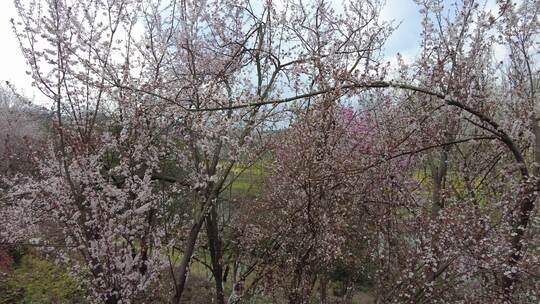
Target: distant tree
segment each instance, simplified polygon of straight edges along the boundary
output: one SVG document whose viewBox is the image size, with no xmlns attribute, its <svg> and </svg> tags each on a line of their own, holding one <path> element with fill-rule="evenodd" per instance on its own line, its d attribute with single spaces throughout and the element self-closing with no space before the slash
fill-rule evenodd
<svg viewBox="0 0 540 304">
<path fill-rule="evenodd" d="M 16 92 L 15 89 L 8 85 L 2 85 L 0 89 L 0 158 L 1 162 L 0 173 L 3 176 L 11 175 L 25 171 L 31 170 L 34 163 L 32 152 L 34 153 L 41 148 L 40 146 L 45 140 L 44 126 L 46 122 L 47 112 L 40 108 L 34 105 L 24 97 Z"/>
</svg>

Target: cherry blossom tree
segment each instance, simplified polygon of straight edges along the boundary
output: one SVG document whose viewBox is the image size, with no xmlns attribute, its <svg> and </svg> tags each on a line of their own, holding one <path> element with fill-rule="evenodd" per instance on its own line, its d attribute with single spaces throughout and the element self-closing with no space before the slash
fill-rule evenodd
<svg viewBox="0 0 540 304">
<path fill-rule="evenodd" d="M 234 290 L 230 299 L 235 302 L 262 285 L 269 296 L 286 296 L 290 303 L 307 302 L 317 281 L 324 286 L 337 266 L 359 270 L 372 282 L 372 293 L 381 302 L 530 302 L 538 301 L 538 201 L 540 149 L 537 96 L 539 1 L 498 1 L 496 10 L 479 0 L 456 0 L 450 6 L 439 0 L 416 1 L 423 16 L 420 54 L 414 63 L 399 58 L 395 68 L 382 61 L 382 49 L 394 26 L 379 19 L 383 3 L 377 0 L 351 0 L 339 5 L 331 1 L 141 0 L 76 1 L 70 0 L 14 0 L 19 16 L 12 23 L 35 85 L 50 102 L 53 115 L 43 154 L 28 153 L 35 170 L 17 172 L 2 180 L 8 202 L 2 210 L 18 233 L 1 235 L 8 242 L 31 240 L 52 249 L 89 285 L 92 301 L 111 303 L 150 301 L 157 285 L 166 290 L 163 297 L 174 303 L 181 303 L 193 262 L 208 254 L 215 303 L 226 303 L 225 286 L 230 257 L 235 259 Z M 252 166 L 264 158 L 274 160 L 263 193 L 233 210 L 232 223 L 223 220 L 224 193 L 242 173 L 234 168 Z M 251 286 L 241 286 L 251 276 Z"/>
<path fill-rule="evenodd" d="M 145 190 L 128 196 L 119 206 L 130 205 L 126 212 L 141 214 L 132 225 L 137 225 L 157 208 L 158 199 L 152 195 L 155 181 L 170 183 L 194 194 L 196 199 L 190 202 L 189 222 L 168 222 L 169 229 L 183 227 L 179 230 L 165 229 L 168 257 L 174 257 L 179 248 L 182 257 L 178 267 L 170 258 L 169 266 L 174 278 L 173 302 L 180 302 L 200 230 L 206 225 L 218 304 L 224 302 L 221 259 L 222 253 L 216 201 L 238 159 L 250 161 L 255 157 L 248 154 L 255 130 L 263 128 L 277 111 L 271 100 L 284 95 L 290 101 L 301 99 L 312 90 L 339 83 L 342 77 L 353 72 L 368 75 L 376 74 L 377 66 L 372 59 L 392 28 L 377 19 L 381 5 L 376 1 L 353 1 L 344 7 L 343 13 L 337 14 L 328 3 L 320 2 L 307 5 L 297 2 L 255 4 L 243 1 L 119 1 L 77 3 L 70 1 L 52 0 L 23 2 L 15 1 L 21 18 L 14 20 L 14 27 L 38 88 L 55 103 L 55 157 L 58 166 L 51 160 L 43 171 L 43 181 L 54 180 L 52 176 L 60 175 L 58 182 L 67 187 L 72 198 L 61 200 L 66 206 L 90 204 L 106 199 L 97 189 L 108 189 L 94 184 L 103 178 L 109 183 L 119 180 L 119 189 L 132 183 Z M 129 301 L 143 285 L 139 278 L 133 282 L 127 272 L 123 281 L 131 287 L 100 282 L 94 291 L 110 301 Z M 114 220 L 106 236 L 85 232 L 77 245 L 93 249 L 93 238 L 102 239 L 104 248 L 116 247 L 121 229 Z M 102 208 L 111 212 L 98 220 L 95 212 L 72 211 L 71 218 L 97 223 L 118 217 L 115 208 Z M 154 220 L 147 220 L 141 227 L 138 241 L 147 240 L 157 248 L 160 232 L 154 230 Z M 165 158 L 185 173 L 181 176 L 162 176 L 158 163 Z M 103 277 L 99 257 L 88 255 L 87 266 L 91 269 L 97 268 L 94 277 Z M 107 153 L 114 153 L 114 160 L 125 167 L 121 170 L 110 164 L 98 170 Z M 140 253 L 141 264 L 144 249 L 141 243 L 129 243 L 125 246 Z M 109 119 L 115 123 L 108 130 L 99 124 Z M 254 101 L 261 103 L 249 108 L 233 109 Z M 124 163 L 118 151 L 125 151 L 131 160 Z M 24 185 L 42 194 L 54 192 Z M 91 173 L 91 183 L 77 180 Z M 133 161 L 141 168 L 133 171 Z M 41 196 L 34 201 L 46 201 Z M 57 188 L 64 194 L 66 188 Z M 143 277 L 151 276 L 145 270 Z"/>
<path fill-rule="evenodd" d="M 154 172 L 158 172 L 159 149 L 151 144 L 158 134 L 150 132 L 159 128 L 156 121 L 149 121 L 152 106 L 143 104 L 141 95 L 127 94 L 105 85 L 104 75 L 115 61 L 113 53 L 116 49 L 115 32 L 129 20 L 120 2 L 107 7 L 104 3 L 68 4 L 62 1 L 37 2 L 33 1 L 24 3 L 15 1 L 21 19 L 14 24 L 21 46 L 26 55 L 37 86 L 52 101 L 55 115 L 52 127 L 51 141 L 39 162 L 37 175 L 21 176 L 12 180 L 11 200 L 18 214 L 24 214 L 30 222 L 28 236 L 39 240 L 41 246 L 57 248 L 56 254 L 73 265 L 72 269 L 86 279 L 93 299 L 109 303 L 130 302 L 144 294 L 162 268 L 160 253 L 163 230 L 158 228 L 161 197 L 155 191 Z M 102 12 L 102 8 L 108 8 L 108 24 L 95 19 Z M 36 225 L 42 231 L 48 227 L 53 231 L 48 235 L 36 235 Z M 91 45 L 101 46 L 95 49 Z"/>
<path fill-rule="evenodd" d="M 411 114 L 414 132 L 402 142 L 398 150 L 413 147 L 417 148 L 392 155 L 381 153 L 385 162 L 409 154 L 426 155 L 430 169 L 430 200 L 426 200 L 422 191 L 413 197 L 399 196 L 392 198 L 403 201 L 388 210 L 398 211 L 405 206 L 411 214 L 378 215 L 372 233 L 377 234 L 386 226 L 386 238 L 376 238 L 380 245 L 393 245 L 389 255 L 378 249 L 374 254 L 387 264 L 397 260 L 403 263 L 394 267 L 378 269 L 378 273 L 390 275 L 377 278 L 383 301 L 431 301 L 477 301 L 481 299 L 502 302 L 534 302 L 537 297 L 535 283 L 537 253 L 534 246 L 535 216 L 534 206 L 537 199 L 534 173 L 534 133 L 535 123 L 529 123 L 532 108 L 535 84 L 533 60 L 535 53 L 533 38 L 537 30 L 537 3 L 525 2 L 519 5 L 506 2 L 500 3 L 498 12 L 491 12 L 479 1 L 459 1 L 449 8 L 439 1 L 422 1 L 422 11 L 425 15 L 422 57 L 417 64 L 403 69 L 400 81 L 382 81 L 348 78 L 341 87 L 328 87 L 312 94 L 319 96 L 335 91 L 358 93 L 358 89 L 393 88 L 404 90 L 395 96 L 406 100 L 397 102 Z M 500 46 L 509 48 L 510 60 L 494 61 L 493 49 Z M 387 197 L 384 192 L 371 192 L 372 197 Z M 498 73 L 505 63 L 509 64 L 506 72 Z M 388 141 L 389 135 L 379 137 L 380 142 Z M 394 224 L 388 227 L 386 219 Z M 285 99 L 275 103 L 290 102 Z M 312 157 L 308 163 L 317 161 Z"/>
</svg>

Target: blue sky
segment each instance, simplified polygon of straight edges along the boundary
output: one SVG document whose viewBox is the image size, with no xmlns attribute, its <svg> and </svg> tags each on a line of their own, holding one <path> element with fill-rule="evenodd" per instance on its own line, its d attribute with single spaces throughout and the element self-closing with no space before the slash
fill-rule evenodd
<svg viewBox="0 0 540 304">
<path fill-rule="evenodd" d="M 398 52 L 406 56 L 414 56 L 418 50 L 418 46 L 420 41 L 421 25 L 421 16 L 419 12 L 419 7 L 411 0 L 388 0 L 382 12 L 382 17 L 387 20 L 395 20 L 395 22 L 401 26 L 397 29 L 387 42 L 385 52 L 387 57 L 395 56 Z"/>
</svg>

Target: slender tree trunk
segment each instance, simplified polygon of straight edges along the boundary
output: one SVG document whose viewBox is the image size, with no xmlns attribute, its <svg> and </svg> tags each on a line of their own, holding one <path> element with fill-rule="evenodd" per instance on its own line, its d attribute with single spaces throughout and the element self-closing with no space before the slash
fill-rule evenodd
<svg viewBox="0 0 540 304">
<path fill-rule="evenodd" d="M 179 304 L 181 300 L 188 274 L 192 256 L 195 249 L 197 239 L 200 231 L 205 220 L 204 214 L 200 216 L 202 217 L 196 221 L 192 226 L 189 233 L 187 242 L 186 246 L 179 268 L 179 274 L 176 282 L 175 293 L 171 303 Z"/>
<path fill-rule="evenodd" d="M 328 280 L 326 276 L 322 275 L 320 279 L 320 303 L 322 304 L 326 304 L 328 303 L 327 294 L 328 284 Z"/>
<path fill-rule="evenodd" d="M 111 294 L 107 295 L 105 302 L 105 304 L 116 304 L 120 302 L 120 297 L 117 292 L 116 294 Z"/>
<path fill-rule="evenodd" d="M 432 214 L 436 215 L 444 208 L 444 204 L 442 194 L 445 179 L 447 174 L 448 168 L 447 164 L 449 151 L 448 150 L 449 147 L 445 147 L 441 153 L 441 157 L 438 163 L 439 164 L 433 163 L 431 169 L 433 181 L 433 187 L 432 200 L 433 204 L 432 209 Z"/>
<path fill-rule="evenodd" d="M 215 302 L 218 304 L 225 304 L 225 297 L 223 289 L 223 277 L 222 256 L 222 245 L 221 238 L 219 234 L 218 217 L 217 211 L 215 205 L 213 205 L 210 211 L 209 215 L 206 219 L 206 227 L 212 266 L 212 272 L 214 277 L 216 290 L 215 297 Z"/>
<path fill-rule="evenodd" d="M 524 176 L 523 187 L 521 197 L 518 208 L 517 214 L 513 223 L 511 243 L 512 251 L 508 259 L 508 263 L 510 267 L 516 266 L 522 257 L 522 240 L 529 222 L 530 217 L 530 213 L 534 208 L 534 204 L 538 196 L 537 192 L 540 187 L 539 181 L 536 181 L 540 173 L 540 113 L 538 113 L 537 102 L 535 95 L 535 89 L 533 77 L 528 60 L 527 61 L 530 90 L 530 100 L 533 107 L 533 114 L 531 120 L 531 128 L 534 134 L 533 153 L 534 163 L 531 170 L 533 178 L 532 183 L 527 181 L 528 176 Z M 503 276 L 502 284 L 505 300 L 511 302 L 512 295 L 515 285 L 518 280 L 517 274 L 513 273 Z"/>
<path fill-rule="evenodd" d="M 354 290 L 351 282 L 347 281 L 346 286 L 345 295 L 344 293 L 343 302 L 345 304 L 352 304 L 353 302 L 353 300 Z"/>
<path fill-rule="evenodd" d="M 523 255 L 523 245 L 522 241 L 530 219 L 530 213 L 534 207 L 534 202 L 538 196 L 534 191 L 539 188 L 535 181 L 535 183 L 529 187 L 525 186 L 524 193 L 524 198 L 519 203 L 517 214 L 512 230 L 511 246 L 512 251 L 508 259 L 509 268 L 512 268 L 518 264 Z M 510 273 L 510 274 L 503 276 L 502 285 L 505 298 L 510 303 L 515 286 L 519 279 L 517 273 Z"/>
</svg>

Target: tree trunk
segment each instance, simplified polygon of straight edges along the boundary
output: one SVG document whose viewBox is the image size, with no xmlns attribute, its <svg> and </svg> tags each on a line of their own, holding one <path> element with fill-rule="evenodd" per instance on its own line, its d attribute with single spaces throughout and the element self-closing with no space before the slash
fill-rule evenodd
<svg viewBox="0 0 540 304">
<path fill-rule="evenodd" d="M 218 304 L 225 304 L 225 298 L 223 288 L 223 269 L 221 261 L 222 259 L 222 247 L 221 238 L 219 234 L 218 220 L 218 216 L 215 204 L 213 205 L 210 211 L 209 215 L 206 219 L 206 227 L 210 254 L 212 266 L 212 273 L 214 277 L 216 290 L 215 297 L 215 302 Z"/>
<path fill-rule="evenodd" d="M 320 303 L 323 304 L 327 304 L 328 302 L 327 295 L 328 279 L 323 274 L 320 279 Z"/>
<path fill-rule="evenodd" d="M 179 304 L 184 290 L 187 277 L 192 256 L 195 249 L 197 238 L 200 231 L 205 220 L 204 214 L 200 216 L 202 217 L 196 221 L 192 226 L 190 230 L 185 251 L 184 250 L 180 266 L 179 273 L 175 288 L 175 294 L 172 300 L 172 303 Z"/>
<path fill-rule="evenodd" d="M 120 302 L 120 298 L 118 294 L 119 293 L 114 293 L 116 294 L 111 294 L 107 295 L 105 302 L 105 304 L 116 304 Z"/>
<path fill-rule="evenodd" d="M 519 208 L 515 221 L 513 225 L 511 243 L 512 251 L 508 259 L 509 268 L 512 268 L 518 264 L 522 257 L 523 253 L 523 245 L 522 241 L 529 222 L 530 213 L 534 207 L 534 202 L 538 195 L 534 193 L 538 187 L 535 182 L 533 185 L 525 186 L 524 193 L 524 198 L 520 201 Z M 511 302 L 512 295 L 516 284 L 519 279 L 517 273 L 510 273 L 510 274 L 503 276 L 502 284 L 505 300 Z"/>
<path fill-rule="evenodd" d="M 532 80 L 532 74 L 529 68 L 530 90 L 530 98 L 533 105 L 533 114 L 531 120 L 531 126 L 534 136 L 533 154 L 534 160 L 534 164 L 531 171 L 534 178 L 532 183 L 527 181 L 528 176 L 522 176 L 524 185 L 521 194 L 522 198 L 519 202 L 518 211 L 513 224 L 511 241 L 512 251 L 508 259 L 509 266 L 513 267 L 517 265 L 522 256 L 522 240 L 530 219 L 530 213 L 534 208 L 534 203 L 538 195 L 536 193 L 540 187 L 536 179 L 539 175 L 540 171 L 540 115 L 537 110 L 536 104 L 534 83 Z M 505 300 L 510 302 L 515 284 L 518 280 L 517 274 L 512 273 L 503 277 L 502 284 Z"/>
<path fill-rule="evenodd" d="M 343 299 L 343 303 L 346 304 L 351 304 L 353 303 L 353 299 L 354 291 L 352 284 L 349 282 L 347 282 L 346 285 L 346 289 L 345 294 Z"/>
<path fill-rule="evenodd" d="M 438 164 L 435 160 L 431 167 L 431 171 L 433 180 L 433 185 L 432 202 L 433 200 L 432 213 L 433 215 L 437 215 L 444 207 L 444 203 L 442 193 L 444 187 L 444 183 L 447 173 L 448 168 L 447 164 L 449 151 L 448 152 L 448 147 L 445 147 L 441 153 L 440 161 L 439 159 Z"/>
</svg>

